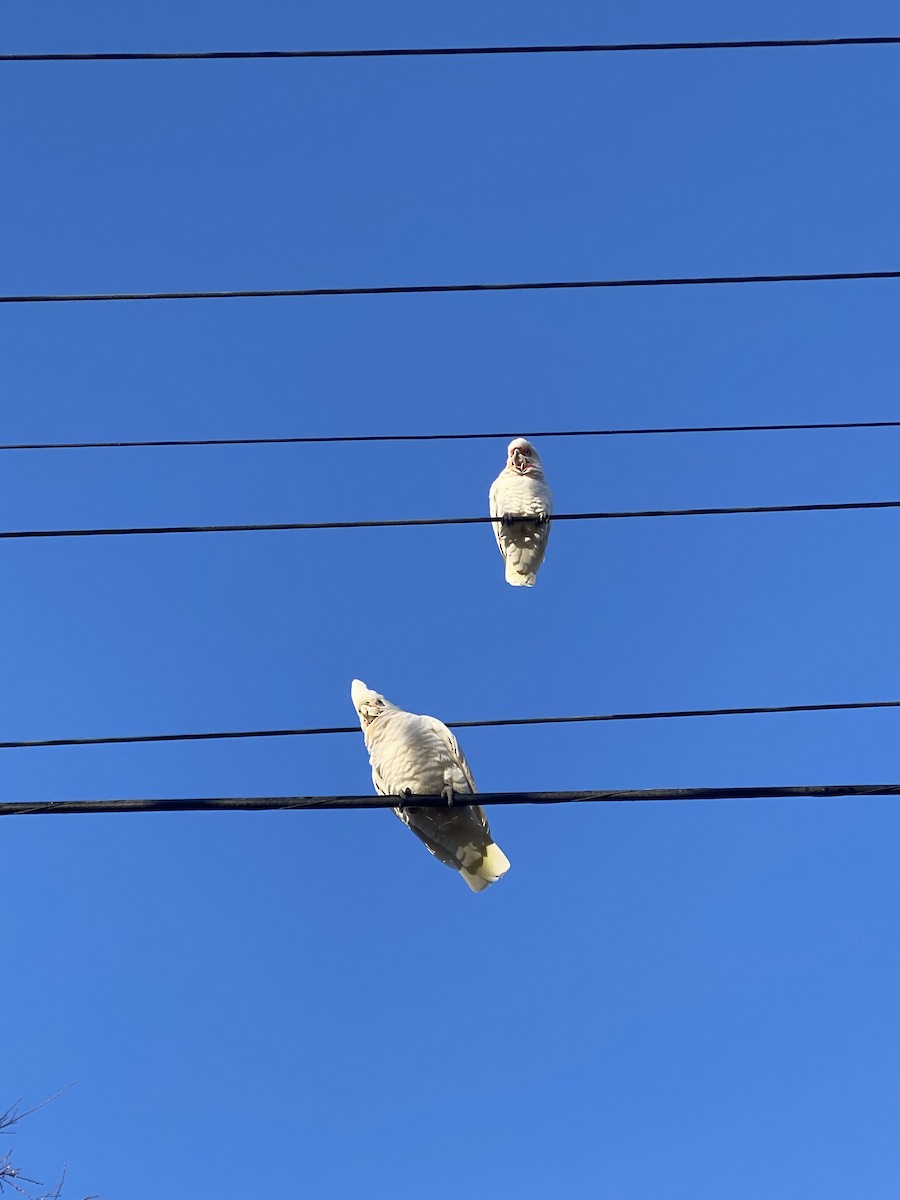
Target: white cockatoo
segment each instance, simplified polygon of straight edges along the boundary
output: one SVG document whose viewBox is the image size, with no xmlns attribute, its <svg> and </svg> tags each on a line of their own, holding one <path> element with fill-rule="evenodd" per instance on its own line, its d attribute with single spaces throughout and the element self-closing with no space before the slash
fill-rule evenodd
<svg viewBox="0 0 900 1200">
<path fill-rule="evenodd" d="M 397 797 L 400 803 L 393 811 L 441 862 L 456 869 L 471 889 L 478 893 L 500 878 L 510 867 L 509 861 L 492 839 L 484 809 L 478 804 L 458 804 L 458 797 L 474 795 L 476 789 L 470 768 L 452 732 L 437 718 L 404 712 L 357 678 L 351 684 L 351 695 L 364 735 L 376 791 L 383 796 Z M 415 795 L 442 795 L 447 798 L 447 807 L 437 808 L 414 807 Z"/>
<path fill-rule="evenodd" d="M 519 437 L 509 443 L 506 465 L 492 485 L 490 491 L 490 514 L 498 546 L 505 561 L 505 581 L 513 586 L 534 586 L 537 572 L 544 558 L 550 530 L 550 518 L 552 514 L 552 494 L 546 481 L 540 456 L 529 440 Z"/>
</svg>

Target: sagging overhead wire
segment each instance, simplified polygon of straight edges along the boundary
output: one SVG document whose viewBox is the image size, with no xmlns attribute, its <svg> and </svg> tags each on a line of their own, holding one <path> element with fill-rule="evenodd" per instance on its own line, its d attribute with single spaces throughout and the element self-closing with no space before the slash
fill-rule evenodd
<svg viewBox="0 0 900 1200">
<path fill-rule="evenodd" d="M 296 522 L 205 525 L 116 527 L 0 531 L 0 540 L 118 536 L 305 531 L 476 525 L 492 523 L 491 516 L 357 520 L 350 521 Z M 714 507 L 554 514 L 548 521 L 554 522 L 764 514 L 875 510 L 900 508 L 900 500 L 870 501 L 732 507 Z M 514 517 L 507 520 L 519 523 L 535 519 L 528 517 Z"/>
<path fill-rule="evenodd" d="M 102 813 L 301 810 L 380 809 L 396 807 L 398 798 L 378 795 L 110 799 L 104 800 L 8 802 L 0 803 L 0 816 L 97 814 Z M 595 802 L 616 803 L 622 802 L 713 801 L 771 799 L 819 799 L 849 797 L 900 796 L 900 784 L 845 784 L 825 785 L 577 791 L 478 793 L 477 800 L 481 805 L 548 804 Z M 405 802 L 408 808 L 447 808 L 444 796 L 415 796 Z"/>
<path fill-rule="evenodd" d="M 900 700 L 738 707 L 707 709 L 646 711 L 583 715 L 488 719 L 445 722 L 452 729 L 552 725 L 733 716 L 834 712 L 900 708 Z M 357 734 L 361 732 L 359 725 L 341 726 L 152 734 L 0 742 L 0 750 L 201 741 Z"/>
<path fill-rule="evenodd" d="M 578 430 L 483 432 L 467 433 L 342 435 L 224 438 L 12 443 L 0 444 L 0 451 L 24 451 L 141 448 L 208 447 L 269 445 L 367 443 L 410 443 L 444 441 L 506 440 L 523 435 L 531 439 L 576 438 L 677 434 L 718 434 L 725 433 L 884 429 L 900 427 L 900 420 L 892 421 L 861 421 L 666 427 L 621 428 Z"/>
<path fill-rule="evenodd" d="M 552 44 L 402 48 L 276 50 L 263 51 L 103 52 L 21 53 L 0 54 L 0 62 L 85 62 L 187 60 L 313 59 L 425 57 L 616 53 L 629 52 L 801 48 L 895 45 L 900 43 L 898 36 L 870 36 L 809 39 L 767 39 L 678 42 Z"/>
<path fill-rule="evenodd" d="M 337 297 L 474 293 L 693 286 L 887 280 L 900 278 L 900 270 L 687 277 L 631 278 L 609 279 L 417 285 L 358 286 L 350 287 L 208 291 L 140 292 L 0 295 L 0 303 L 13 304 L 137 301 Z"/>
</svg>

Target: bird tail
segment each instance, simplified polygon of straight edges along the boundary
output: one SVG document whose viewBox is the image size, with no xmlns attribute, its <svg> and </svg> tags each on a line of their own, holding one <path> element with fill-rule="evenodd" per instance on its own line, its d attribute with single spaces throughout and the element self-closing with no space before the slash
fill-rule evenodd
<svg viewBox="0 0 900 1200">
<path fill-rule="evenodd" d="M 480 892 L 502 877 L 511 866 L 505 855 L 495 843 L 489 842 L 486 846 L 482 860 L 478 866 L 472 868 L 460 867 L 459 870 L 462 877 L 473 892 Z"/>
<path fill-rule="evenodd" d="M 513 586 L 520 586 L 531 587 L 535 585 L 536 575 L 534 571 L 528 570 L 522 571 L 521 566 L 517 568 L 511 557 L 506 558 L 505 573 L 505 579 L 507 583 Z"/>
</svg>

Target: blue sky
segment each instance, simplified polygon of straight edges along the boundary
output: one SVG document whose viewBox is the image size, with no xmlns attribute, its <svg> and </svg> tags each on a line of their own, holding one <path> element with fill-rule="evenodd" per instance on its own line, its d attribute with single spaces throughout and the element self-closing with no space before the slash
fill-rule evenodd
<svg viewBox="0 0 900 1200">
<path fill-rule="evenodd" d="M 2 823 L 6 1039 L 0 1104 L 79 1086 L 28 1123 L 15 1142 L 20 1162 L 47 1179 L 67 1160 L 70 1196 L 450 1196 L 469 1186 L 517 1197 L 614 1195 L 619 1200 L 895 1196 L 898 1167 L 897 803 L 875 800 L 498 809 L 492 827 L 513 868 L 500 885 L 475 898 L 385 812 L 33 818 Z M 3 293 L 303 287 L 580 277 L 891 269 L 898 267 L 897 48 L 879 49 L 404 61 L 6 65 L 1 70 Z M 535 590 L 510 590 L 486 527 L 2 543 L 1 740 L 352 722 L 348 683 L 358 675 L 403 707 L 449 719 L 898 697 L 896 514 L 880 512 L 557 525 Z M 897 418 L 897 283 L 655 291 L 3 307 L 2 441 L 267 436 Z M 503 442 L 461 444 L 110 451 L 3 455 L 0 487 L 4 528 L 478 515 L 504 456 Z M 151 7 L 7 3 L 0 27 L 5 51 L 262 48 L 897 34 L 896 7 L 886 2 L 552 4 L 162 3 Z M 461 739 L 481 790 L 704 786 L 896 780 L 896 715 L 853 714 L 470 731 Z M 556 440 L 539 444 L 560 511 L 897 498 L 898 432 Z M 361 737 L 4 752 L 0 799 L 367 792 L 372 787 Z"/>
</svg>

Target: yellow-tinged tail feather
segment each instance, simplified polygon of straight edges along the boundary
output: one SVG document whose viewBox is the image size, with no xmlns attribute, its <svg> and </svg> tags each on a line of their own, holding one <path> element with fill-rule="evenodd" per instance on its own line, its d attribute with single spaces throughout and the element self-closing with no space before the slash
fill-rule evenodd
<svg viewBox="0 0 900 1200">
<path fill-rule="evenodd" d="M 475 869 L 460 867 L 460 874 L 470 888 L 475 892 L 480 892 L 502 877 L 511 866 L 505 855 L 495 843 L 491 842 L 487 847 L 480 865 Z"/>
</svg>

